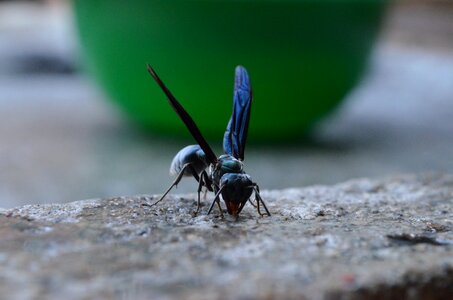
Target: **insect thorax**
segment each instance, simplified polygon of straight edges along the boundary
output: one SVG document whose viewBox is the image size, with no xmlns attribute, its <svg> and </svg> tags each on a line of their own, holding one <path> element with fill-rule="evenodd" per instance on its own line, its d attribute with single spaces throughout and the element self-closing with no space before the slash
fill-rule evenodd
<svg viewBox="0 0 453 300">
<path fill-rule="evenodd" d="M 223 175 L 227 173 L 244 173 L 243 167 L 243 163 L 237 159 L 230 155 L 224 154 L 219 157 L 217 162 L 216 164 L 212 166 L 211 173 L 213 181 L 215 185 L 219 186 L 220 180 Z"/>
</svg>

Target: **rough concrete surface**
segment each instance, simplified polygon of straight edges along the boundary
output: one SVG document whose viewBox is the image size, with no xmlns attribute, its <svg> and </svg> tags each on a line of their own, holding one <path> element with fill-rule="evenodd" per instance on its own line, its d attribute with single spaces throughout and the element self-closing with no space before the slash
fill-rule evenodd
<svg viewBox="0 0 453 300">
<path fill-rule="evenodd" d="M 272 213 L 272 217 L 259 217 L 252 205 L 248 204 L 237 221 L 228 216 L 221 220 L 216 210 L 210 216 L 205 215 L 211 194 L 205 202 L 200 215 L 193 218 L 192 213 L 196 207 L 195 195 L 171 195 L 155 207 L 142 206 L 157 199 L 152 196 L 131 196 L 80 201 L 64 204 L 30 205 L 0 211 L 0 294 L 8 299 L 100 299 L 105 298 L 128 299 L 407 299 L 447 299 L 453 295 L 453 175 L 425 174 L 400 176 L 376 180 L 359 179 L 332 186 L 315 186 L 294 189 L 263 191 L 262 195 Z"/>
</svg>

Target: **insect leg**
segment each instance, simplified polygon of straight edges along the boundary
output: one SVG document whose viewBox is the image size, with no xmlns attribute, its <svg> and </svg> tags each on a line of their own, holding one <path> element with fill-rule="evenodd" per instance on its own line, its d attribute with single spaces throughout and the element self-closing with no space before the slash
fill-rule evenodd
<svg viewBox="0 0 453 300">
<path fill-rule="evenodd" d="M 215 196 L 215 197 L 208 211 L 207 215 L 209 215 L 211 212 L 215 203 L 217 202 L 222 219 L 223 217 L 223 212 L 221 208 L 219 198 L 221 193 L 223 189 L 223 186 L 217 193 Z"/>
<path fill-rule="evenodd" d="M 253 203 L 253 201 L 249 198 L 248 200 L 253 207 L 257 208 L 257 204 Z"/>
<path fill-rule="evenodd" d="M 204 196 L 204 200 L 206 200 L 208 191 L 212 192 L 214 191 L 213 186 L 213 182 L 211 178 L 209 176 L 205 170 L 203 176 L 204 177 L 206 190 L 205 189 Z"/>
<path fill-rule="evenodd" d="M 220 213 L 220 216 L 223 220 L 224 216 L 221 205 L 220 204 L 220 200 L 219 198 L 216 202 Z"/>
<path fill-rule="evenodd" d="M 259 202 L 261 202 L 262 203 L 265 210 L 268 216 L 272 216 L 271 215 L 264 202 L 260 195 L 259 188 L 256 184 L 254 188 L 255 192 L 255 196 L 257 203 L 257 208 L 258 212 L 262 217 L 262 215 L 259 209 Z"/>
<path fill-rule="evenodd" d="M 261 213 L 260 206 L 260 203 L 257 199 L 256 202 L 256 207 L 257 211 L 261 217 L 262 216 L 264 215 Z M 256 196 L 255 197 L 256 199 Z"/>
<path fill-rule="evenodd" d="M 210 184 L 211 181 L 206 171 L 204 169 L 200 175 L 200 177 L 198 187 L 197 209 L 195 213 L 195 217 L 197 215 L 201 207 L 200 194 L 203 187 L 203 186 L 207 188 L 205 189 L 212 191 L 212 187 L 211 189 Z M 205 191 L 205 195 L 206 197 L 206 193 Z"/>
<path fill-rule="evenodd" d="M 142 205 L 151 207 L 154 206 L 163 200 L 168 193 L 169 193 L 171 189 L 179 183 L 183 176 L 186 169 L 188 168 L 191 172 L 194 178 L 195 178 L 199 183 L 200 179 L 198 175 L 193 167 L 190 163 L 188 163 L 183 166 L 183 167 L 173 182 L 163 195 L 162 194 L 161 198 L 154 203 L 152 204 L 143 203 Z"/>
</svg>

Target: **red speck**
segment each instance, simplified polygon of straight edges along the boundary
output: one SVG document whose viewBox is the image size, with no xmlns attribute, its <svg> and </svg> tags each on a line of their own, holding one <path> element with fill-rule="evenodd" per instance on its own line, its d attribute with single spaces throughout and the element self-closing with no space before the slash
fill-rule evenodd
<svg viewBox="0 0 453 300">
<path fill-rule="evenodd" d="M 354 283 L 355 281 L 355 275 L 351 273 L 347 273 L 342 275 L 341 279 L 344 283 L 349 285 Z"/>
</svg>

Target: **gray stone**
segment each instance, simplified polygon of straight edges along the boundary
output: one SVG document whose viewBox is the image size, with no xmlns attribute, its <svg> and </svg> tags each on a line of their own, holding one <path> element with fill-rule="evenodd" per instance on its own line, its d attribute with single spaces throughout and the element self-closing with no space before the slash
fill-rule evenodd
<svg viewBox="0 0 453 300">
<path fill-rule="evenodd" d="M 155 196 L 137 196 L 79 201 L 65 204 L 30 205 L 0 211 L 0 294 L 10 299 L 95 299 L 106 298 L 129 299 L 421 299 L 444 299 L 453 294 L 453 176 L 437 174 L 399 176 L 377 180 L 359 179 L 332 186 L 316 186 L 283 190 L 263 191 L 262 195 L 272 213 L 272 217 L 259 217 L 254 207 L 248 203 L 237 221 L 228 216 L 221 220 L 216 210 L 210 216 L 205 215 L 211 196 L 206 200 L 199 216 L 191 216 L 196 207 L 195 195 L 171 195 L 154 208 L 142 205 L 157 200 Z"/>
</svg>

